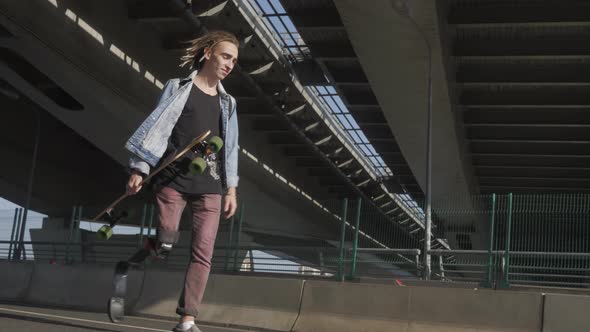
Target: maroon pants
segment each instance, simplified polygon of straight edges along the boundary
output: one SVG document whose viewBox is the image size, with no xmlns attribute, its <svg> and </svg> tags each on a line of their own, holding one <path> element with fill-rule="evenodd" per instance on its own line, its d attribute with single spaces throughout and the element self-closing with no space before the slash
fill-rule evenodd
<svg viewBox="0 0 590 332">
<path fill-rule="evenodd" d="M 157 192 L 156 197 L 159 210 L 159 217 L 158 240 L 167 243 L 177 243 L 179 236 L 179 223 L 184 209 L 189 202 L 192 212 L 191 257 L 186 273 L 184 287 L 180 297 L 176 312 L 181 315 L 197 316 L 199 306 L 202 300 L 211 267 L 211 262 L 215 240 L 218 228 L 221 209 L 221 195 L 217 194 L 188 195 L 182 194 L 172 188 L 164 187 Z"/>
</svg>

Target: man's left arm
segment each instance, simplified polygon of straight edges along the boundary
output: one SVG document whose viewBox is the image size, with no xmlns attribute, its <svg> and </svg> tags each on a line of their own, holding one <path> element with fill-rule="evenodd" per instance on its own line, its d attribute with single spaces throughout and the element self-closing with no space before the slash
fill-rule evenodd
<svg viewBox="0 0 590 332">
<path fill-rule="evenodd" d="M 234 215 L 237 208 L 237 187 L 239 179 L 238 172 L 238 138 L 239 130 L 238 125 L 235 99 L 232 98 L 232 109 L 230 113 L 231 114 L 228 123 L 229 128 L 226 139 L 231 140 L 231 144 L 225 145 L 230 147 L 228 154 L 228 162 L 229 164 L 227 170 L 227 191 L 224 198 L 224 211 L 227 219 Z"/>
</svg>

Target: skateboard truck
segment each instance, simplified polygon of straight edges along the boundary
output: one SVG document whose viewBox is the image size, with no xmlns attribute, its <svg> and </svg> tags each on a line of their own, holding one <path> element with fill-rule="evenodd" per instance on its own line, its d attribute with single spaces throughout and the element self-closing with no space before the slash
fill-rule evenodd
<svg viewBox="0 0 590 332">
<path fill-rule="evenodd" d="M 113 234 L 113 228 L 121 219 L 127 218 L 128 214 L 125 210 L 116 216 L 114 213 L 113 207 L 105 213 L 106 219 L 109 223 L 109 225 L 103 225 L 97 232 L 97 237 L 102 240 L 106 240 L 110 238 Z"/>
<path fill-rule="evenodd" d="M 196 145 L 193 151 L 197 156 L 191 162 L 189 166 L 189 172 L 194 175 L 198 175 L 202 174 L 205 170 L 207 166 L 207 161 L 210 161 L 212 159 L 213 155 L 219 152 L 223 146 L 223 141 L 217 136 L 215 136 L 206 142 L 202 142 Z"/>
</svg>

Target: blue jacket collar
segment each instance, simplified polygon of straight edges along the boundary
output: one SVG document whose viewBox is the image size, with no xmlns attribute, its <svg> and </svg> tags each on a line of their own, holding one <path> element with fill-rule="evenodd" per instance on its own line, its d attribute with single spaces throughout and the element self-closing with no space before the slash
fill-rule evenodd
<svg viewBox="0 0 590 332">
<path fill-rule="evenodd" d="M 197 74 L 198 72 L 198 70 L 193 70 L 190 75 L 185 78 L 181 79 L 181 85 L 185 84 L 188 82 L 192 82 L 192 81 Z M 228 96 L 228 95 L 220 81 L 217 86 L 218 93 L 224 98 Z"/>
</svg>

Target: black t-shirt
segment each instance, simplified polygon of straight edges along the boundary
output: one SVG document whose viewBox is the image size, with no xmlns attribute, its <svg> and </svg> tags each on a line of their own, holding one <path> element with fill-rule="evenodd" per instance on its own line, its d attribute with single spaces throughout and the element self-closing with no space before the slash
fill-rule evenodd
<svg viewBox="0 0 590 332">
<path fill-rule="evenodd" d="M 221 114 L 219 95 L 212 96 L 205 93 L 195 85 L 193 85 L 184 108 L 169 138 L 167 150 L 161 160 L 165 159 L 171 153 L 176 153 L 185 148 L 194 138 L 211 129 L 209 138 L 213 136 L 220 136 Z M 220 158 L 223 154 L 223 148 L 216 155 L 212 155 L 204 172 L 200 175 L 194 175 L 189 172 L 189 165 L 195 156 L 191 151 L 154 177 L 153 183 L 164 186 L 168 186 L 182 193 L 191 194 L 222 194 L 221 179 L 221 162 Z"/>
</svg>

